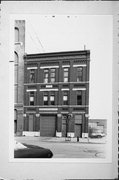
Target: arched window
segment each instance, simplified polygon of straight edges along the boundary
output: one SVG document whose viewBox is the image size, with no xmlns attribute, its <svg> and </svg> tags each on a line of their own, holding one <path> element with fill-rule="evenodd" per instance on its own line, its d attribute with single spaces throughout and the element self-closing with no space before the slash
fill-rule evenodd
<svg viewBox="0 0 119 180">
<path fill-rule="evenodd" d="M 19 42 L 19 30 L 16 26 L 15 29 L 15 42 Z"/>
<path fill-rule="evenodd" d="M 15 64 L 18 64 L 19 58 L 17 53 L 15 51 L 14 54 L 14 58 Z"/>
<path fill-rule="evenodd" d="M 17 109 L 14 109 L 14 120 L 17 120 Z"/>
<path fill-rule="evenodd" d="M 19 58 L 17 53 L 15 51 L 14 54 L 14 63 L 15 61 L 14 66 L 14 83 L 17 84 L 18 84 L 18 66 Z"/>
<path fill-rule="evenodd" d="M 17 131 L 17 111 L 18 110 L 14 109 L 14 133 L 18 132 Z"/>
</svg>

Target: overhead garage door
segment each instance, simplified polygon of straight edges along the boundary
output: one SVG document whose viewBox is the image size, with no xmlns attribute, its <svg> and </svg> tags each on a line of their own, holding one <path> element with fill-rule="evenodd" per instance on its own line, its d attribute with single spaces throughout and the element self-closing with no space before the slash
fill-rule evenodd
<svg viewBox="0 0 119 180">
<path fill-rule="evenodd" d="M 43 114 L 40 119 L 40 136 L 54 137 L 56 134 L 56 116 L 46 115 L 43 116 Z"/>
</svg>

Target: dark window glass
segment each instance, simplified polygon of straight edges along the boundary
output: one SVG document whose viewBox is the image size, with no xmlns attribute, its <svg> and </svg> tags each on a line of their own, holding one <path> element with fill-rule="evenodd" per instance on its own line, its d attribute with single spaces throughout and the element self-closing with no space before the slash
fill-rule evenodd
<svg viewBox="0 0 119 180">
<path fill-rule="evenodd" d="M 30 92 L 30 97 L 29 102 L 30 100 L 30 105 L 33 106 L 34 104 L 34 92 Z"/>
<path fill-rule="evenodd" d="M 77 82 L 82 81 L 83 75 L 83 68 L 82 67 L 78 67 L 77 70 Z"/>
<path fill-rule="evenodd" d="M 63 105 L 68 105 L 68 92 L 64 92 L 63 97 Z"/>
<path fill-rule="evenodd" d="M 30 70 L 30 83 L 34 83 L 35 81 L 35 70 L 31 69 L 33 70 Z"/>
<path fill-rule="evenodd" d="M 68 68 L 64 68 L 64 82 L 68 82 L 69 70 Z"/>
<path fill-rule="evenodd" d="M 77 105 L 82 105 L 82 92 L 80 90 L 77 94 Z"/>
<path fill-rule="evenodd" d="M 43 99 L 44 105 L 48 105 L 48 94 L 44 94 Z"/>
</svg>

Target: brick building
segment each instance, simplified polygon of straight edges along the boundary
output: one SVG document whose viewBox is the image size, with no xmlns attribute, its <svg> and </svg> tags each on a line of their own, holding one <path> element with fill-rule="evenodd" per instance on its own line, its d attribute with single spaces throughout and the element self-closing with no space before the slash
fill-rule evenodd
<svg viewBox="0 0 119 180">
<path fill-rule="evenodd" d="M 88 137 L 88 124 L 89 102 L 89 76 L 90 54 L 90 50 L 85 50 L 83 51 L 57 52 L 53 53 L 29 54 L 24 56 L 24 124 L 23 135 L 36 136 L 55 136 L 64 137 L 68 136 L 77 137 Z"/>
<path fill-rule="evenodd" d="M 23 99 L 24 77 L 24 60 L 25 46 L 25 20 L 15 20 L 14 35 L 15 33 L 14 44 L 14 133 L 18 135 L 22 135 L 23 127 Z"/>
</svg>

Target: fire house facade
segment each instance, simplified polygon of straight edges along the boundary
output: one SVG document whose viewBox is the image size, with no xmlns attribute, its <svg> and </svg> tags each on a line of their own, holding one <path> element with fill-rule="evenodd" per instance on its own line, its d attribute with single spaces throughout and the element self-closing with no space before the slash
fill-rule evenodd
<svg viewBox="0 0 119 180">
<path fill-rule="evenodd" d="M 82 51 L 58 52 L 52 53 L 30 54 L 24 56 L 24 115 L 23 135 L 36 136 L 49 136 L 53 137 L 55 136 L 64 137 L 68 136 L 75 137 L 88 137 L 88 124 L 89 102 L 89 75 L 90 53 L 89 49 Z"/>
</svg>

